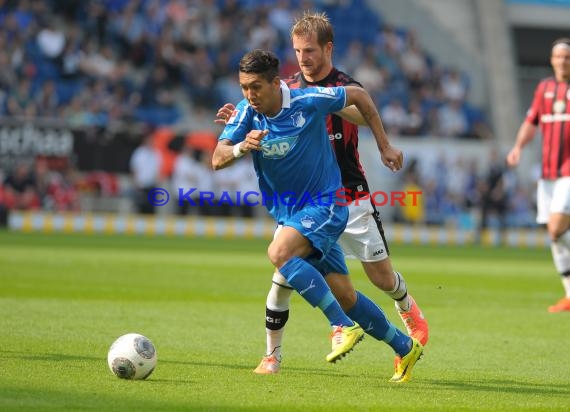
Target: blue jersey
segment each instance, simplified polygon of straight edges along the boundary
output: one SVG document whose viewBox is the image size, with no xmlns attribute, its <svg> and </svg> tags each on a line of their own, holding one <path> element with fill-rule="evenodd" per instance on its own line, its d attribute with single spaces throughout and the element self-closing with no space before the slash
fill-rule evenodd
<svg viewBox="0 0 570 412">
<path fill-rule="evenodd" d="M 341 187 L 340 172 L 329 139 L 325 122 L 326 114 L 344 109 L 346 98 L 344 87 L 295 89 L 290 89 L 281 81 L 282 101 L 282 110 L 274 117 L 269 117 L 255 111 L 245 99 L 239 103 L 218 140 L 229 139 L 234 145 L 242 141 L 250 130 L 270 130 L 261 142 L 262 151 L 252 151 L 254 165 L 265 204 L 270 214 L 281 223 L 308 204 L 329 203 L 334 202 Z"/>
</svg>

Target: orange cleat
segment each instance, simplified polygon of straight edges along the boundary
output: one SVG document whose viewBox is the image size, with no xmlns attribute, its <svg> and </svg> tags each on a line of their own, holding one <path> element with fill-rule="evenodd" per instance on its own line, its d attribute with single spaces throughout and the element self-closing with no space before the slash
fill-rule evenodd
<svg viewBox="0 0 570 412">
<path fill-rule="evenodd" d="M 411 304 L 409 311 L 405 312 L 401 311 L 397 305 L 396 307 L 409 335 L 410 336 L 417 339 L 423 347 L 428 342 L 429 334 L 427 321 L 426 321 L 422 312 L 411 295 L 409 297 Z"/>
<path fill-rule="evenodd" d="M 548 310 L 551 313 L 555 313 L 567 311 L 570 311 L 570 299 L 569 297 L 565 297 L 561 299 L 556 303 L 556 304 L 549 307 Z"/>
<path fill-rule="evenodd" d="M 274 374 L 279 373 L 280 369 L 280 365 L 281 361 L 277 359 L 277 357 L 273 355 L 267 355 L 263 357 L 260 363 L 254 371 L 254 373 L 259 374 Z"/>
</svg>

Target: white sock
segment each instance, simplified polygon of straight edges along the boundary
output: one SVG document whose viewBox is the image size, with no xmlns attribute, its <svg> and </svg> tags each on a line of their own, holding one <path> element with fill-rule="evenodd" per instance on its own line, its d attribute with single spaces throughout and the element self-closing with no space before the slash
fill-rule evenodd
<svg viewBox="0 0 570 412">
<path fill-rule="evenodd" d="M 570 272 L 570 247 L 566 246 L 566 244 L 560 240 L 551 243 L 551 250 L 554 263 L 557 271 L 562 275 Z M 565 292 L 566 297 L 570 298 L 570 276 L 562 276 L 562 282 Z"/>
<path fill-rule="evenodd" d="M 271 310 L 277 312 L 284 312 L 288 311 L 291 297 L 293 290 L 282 276 L 278 273 L 274 273 L 272 286 L 268 294 L 266 302 L 266 307 Z M 280 361 L 282 356 L 281 349 L 283 336 L 285 328 L 285 324 L 281 328 L 274 330 L 266 328 L 266 354 L 269 355 L 273 354 Z"/>
<path fill-rule="evenodd" d="M 394 300 L 396 305 L 399 310 L 405 312 L 409 311 L 411 304 L 407 290 L 406 283 L 402 275 L 398 272 L 394 271 L 395 281 L 395 288 L 391 291 L 385 293 L 389 296 Z"/>
<path fill-rule="evenodd" d="M 566 248 L 570 250 L 570 230 L 568 230 L 556 241 L 559 243 L 565 246 L 566 246 Z"/>
<path fill-rule="evenodd" d="M 570 276 L 563 276 L 562 279 L 562 283 L 565 290 L 566 299 L 567 298 L 569 298 L 570 300 Z"/>
</svg>

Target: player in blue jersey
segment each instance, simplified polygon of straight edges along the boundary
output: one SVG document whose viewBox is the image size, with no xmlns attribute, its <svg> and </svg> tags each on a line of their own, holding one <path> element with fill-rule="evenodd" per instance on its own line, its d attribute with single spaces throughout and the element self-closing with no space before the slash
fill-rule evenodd
<svg viewBox="0 0 570 412">
<path fill-rule="evenodd" d="M 397 311 L 409 334 L 425 345 L 429 334 L 427 321 L 418 305 L 409 293 L 404 277 L 393 268 L 388 247 L 379 213 L 373 203 L 362 202 L 349 204 L 349 220 L 339 243 L 347 255 L 359 259 L 370 281 L 394 300 Z M 292 42 L 301 71 L 285 80 L 289 88 L 326 87 L 351 85 L 361 86 L 357 81 L 333 66 L 332 58 L 334 31 L 326 14 L 315 12 L 305 12 L 295 23 L 291 31 Z M 333 114 L 329 114 L 326 121 L 329 137 L 340 169 L 343 186 L 355 192 L 368 192 L 369 188 L 365 174 L 359 159 L 358 146 L 358 126 L 367 124 L 353 105 Z M 276 270 L 267 298 L 265 311 L 266 327 L 266 353 L 255 370 L 257 374 L 271 374 L 280 372 L 282 344 L 285 327 L 289 317 L 290 298 L 293 290 Z M 325 279 L 341 306 L 349 316 L 360 308 L 359 293 L 354 290 L 348 277 L 342 274 L 328 273 Z M 400 151 L 391 145 L 385 135 L 376 140 L 383 160 L 399 156 Z M 234 104 L 228 103 L 218 110 L 216 123 L 225 124 L 234 110 Z M 406 367 L 396 355 L 395 364 L 396 369 Z M 375 330 L 368 333 L 379 340 Z"/>
<path fill-rule="evenodd" d="M 382 311 L 364 295 L 359 294 L 358 307 L 351 311 L 351 319 L 346 316 L 321 275 L 332 273 L 348 275 L 343 253 L 336 241 L 346 226 L 349 211 L 337 203 L 341 186 L 340 173 L 329 141 L 324 119 L 326 114 L 338 111 L 349 105 L 355 104 L 376 137 L 383 132 L 378 112 L 367 92 L 357 86 L 290 90 L 278 77 L 279 61 L 272 53 L 256 50 L 245 55 L 240 62 L 239 80 L 245 99 L 238 104 L 219 139 L 212 161 L 214 169 L 224 168 L 246 153 L 251 151 L 261 191 L 266 193 L 268 211 L 277 220 L 278 228 L 268 250 L 269 259 L 291 286 L 312 305 L 320 307 L 333 326 L 332 351 L 327 357 L 328 362 L 334 362 L 348 352 L 362 338 L 363 332 L 358 323 L 362 324 L 391 346 L 404 361 L 405 367 L 398 368 L 390 381 L 403 383 L 409 379 L 412 367 L 421 355 L 423 348 L 419 341 L 408 337 L 388 321 Z M 383 158 L 384 163 L 394 171 L 402 167 L 403 159 L 400 151 L 396 156 Z"/>
</svg>

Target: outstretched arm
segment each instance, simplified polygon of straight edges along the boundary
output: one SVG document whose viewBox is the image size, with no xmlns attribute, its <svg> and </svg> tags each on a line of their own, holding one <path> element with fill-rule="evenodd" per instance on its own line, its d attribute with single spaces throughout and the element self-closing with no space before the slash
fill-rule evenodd
<svg viewBox="0 0 570 412">
<path fill-rule="evenodd" d="M 346 106 L 355 105 L 365 122 L 369 127 L 374 136 L 379 150 L 381 154 L 381 159 L 384 165 L 394 172 L 400 170 L 403 165 L 403 153 L 398 149 L 391 146 L 385 131 L 378 111 L 370 95 L 363 88 L 352 86 L 345 86 L 347 98 Z"/>
</svg>

